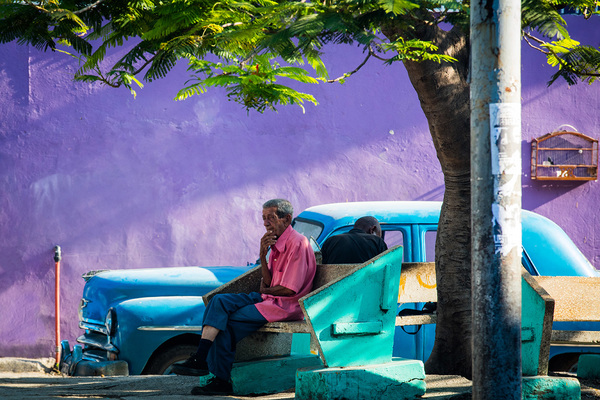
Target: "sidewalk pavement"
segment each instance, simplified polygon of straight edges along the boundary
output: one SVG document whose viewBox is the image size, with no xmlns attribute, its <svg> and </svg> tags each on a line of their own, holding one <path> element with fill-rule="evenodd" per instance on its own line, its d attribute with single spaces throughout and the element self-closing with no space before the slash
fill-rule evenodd
<svg viewBox="0 0 600 400">
<path fill-rule="evenodd" d="M 55 362 L 55 358 L 42 358 L 32 359 L 12 357 L 0 357 L 0 373 L 17 373 L 40 372 L 47 373 L 51 372 Z"/>
<path fill-rule="evenodd" d="M 181 400 L 193 398 L 218 400 L 228 398 L 247 400 L 294 400 L 293 391 L 270 395 L 246 397 L 240 396 L 193 396 L 189 394 L 192 387 L 198 385 L 198 378 L 181 376 L 149 376 L 69 377 L 53 372 L 54 358 L 35 359 L 15 358 L 0 358 L 0 398 L 17 400 L 62 399 L 69 397 L 81 399 L 100 399 L 145 400 L 153 398 L 164 400 Z M 440 400 L 465 400 L 471 398 L 471 382 L 465 378 L 454 376 L 427 376 L 427 392 L 423 399 Z"/>
<path fill-rule="evenodd" d="M 269 395 L 248 397 L 234 396 L 215 396 L 211 397 L 190 395 L 191 388 L 198 384 L 198 377 L 145 375 L 141 376 L 79 377 L 64 376 L 52 371 L 54 364 L 54 358 L 31 359 L 19 358 L 0 358 L 0 400 L 63 400 L 67 397 L 79 399 L 102 399 L 145 400 L 149 399 L 166 400 L 207 399 L 218 400 L 229 399 L 252 400 L 294 400 L 294 391 Z M 471 400 L 472 382 L 460 376 L 426 375 L 427 392 L 422 399 L 433 400 Z M 579 379 L 581 386 L 581 400 L 600 400 L 600 379 Z M 555 376 L 576 377 L 576 375 L 568 373 L 556 373 Z"/>
</svg>

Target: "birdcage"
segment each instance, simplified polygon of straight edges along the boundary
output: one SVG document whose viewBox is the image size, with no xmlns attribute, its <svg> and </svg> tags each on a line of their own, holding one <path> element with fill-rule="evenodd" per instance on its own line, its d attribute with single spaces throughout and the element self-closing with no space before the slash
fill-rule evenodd
<svg viewBox="0 0 600 400">
<path fill-rule="evenodd" d="M 565 131 L 549 133 L 533 140 L 531 144 L 532 148 L 531 159 L 531 178 L 539 180 L 566 180 L 570 181 L 581 180 L 597 180 L 598 148 L 598 140 L 577 132 Z"/>
</svg>

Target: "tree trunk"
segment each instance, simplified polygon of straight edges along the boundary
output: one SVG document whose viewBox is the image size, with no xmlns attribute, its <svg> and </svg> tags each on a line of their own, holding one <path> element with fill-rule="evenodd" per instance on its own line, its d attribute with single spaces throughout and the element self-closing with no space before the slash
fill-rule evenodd
<svg viewBox="0 0 600 400">
<path fill-rule="evenodd" d="M 424 25 L 412 34 L 422 40 L 430 40 L 439 47 L 439 53 L 455 57 L 458 61 L 453 63 L 417 62 L 404 62 L 411 82 L 417 93 L 423 110 L 427 118 L 431 135 L 444 176 L 445 190 L 436 243 L 436 267 L 438 302 L 438 318 L 434 348 L 425 366 L 428 374 L 458 374 L 471 379 L 471 331 L 471 264 L 470 251 L 471 247 L 470 222 L 470 108 L 469 101 L 470 91 L 467 79 L 469 64 L 469 47 L 466 35 L 456 28 L 446 32 L 433 25 Z M 384 30 L 386 36 L 394 35 L 393 28 Z"/>
</svg>

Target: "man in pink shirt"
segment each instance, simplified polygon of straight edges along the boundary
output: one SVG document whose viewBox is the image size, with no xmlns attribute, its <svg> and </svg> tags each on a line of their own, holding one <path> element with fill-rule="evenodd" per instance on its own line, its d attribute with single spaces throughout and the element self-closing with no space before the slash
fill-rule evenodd
<svg viewBox="0 0 600 400">
<path fill-rule="evenodd" d="M 307 238 L 294 230 L 291 226 L 293 209 L 289 200 L 275 199 L 266 202 L 263 206 L 262 216 L 264 225 L 267 231 L 261 239 L 260 246 L 261 278 L 260 293 L 255 292 L 248 294 L 218 294 L 211 299 L 204 314 L 202 336 L 198 351 L 183 363 L 173 366 L 173 373 L 185 375 L 207 375 L 210 371 L 214 376 L 205 387 L 194 387 L 192 394 L 204 395 L 231 394 L 232 388 L 230 380 L 232 367 L 235 355 L 235 344 L 258 329 L 267 322 L 294 320 L 302 320 L 303 316 L 298 300 L 312 290 L 312 285 L 316 269 L 315 256 Z"/>
</svg>

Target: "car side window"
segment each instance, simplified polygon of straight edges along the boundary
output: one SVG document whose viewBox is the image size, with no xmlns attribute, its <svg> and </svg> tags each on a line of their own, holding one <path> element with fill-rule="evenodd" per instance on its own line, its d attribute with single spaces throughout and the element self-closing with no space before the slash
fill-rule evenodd
<svg viewBox="0 0 600 400">
<path fill-rule="evenodd" d="M 405 250 L 406 248 L 405 238 L 403 232 L 399 230 L 385 230 L 384 233 L 384 240 L 389 248 L 398 245 L 404 246 Z M 406 253 L 403 253 L 403 261 L 404 261 Z"/>
<path fill-rule="evenodd" d="M 429 230 L 425 232 L 425 262 L 435 262 L 435 246 L 437 234 L 437 230 Z"/>
</svg>

